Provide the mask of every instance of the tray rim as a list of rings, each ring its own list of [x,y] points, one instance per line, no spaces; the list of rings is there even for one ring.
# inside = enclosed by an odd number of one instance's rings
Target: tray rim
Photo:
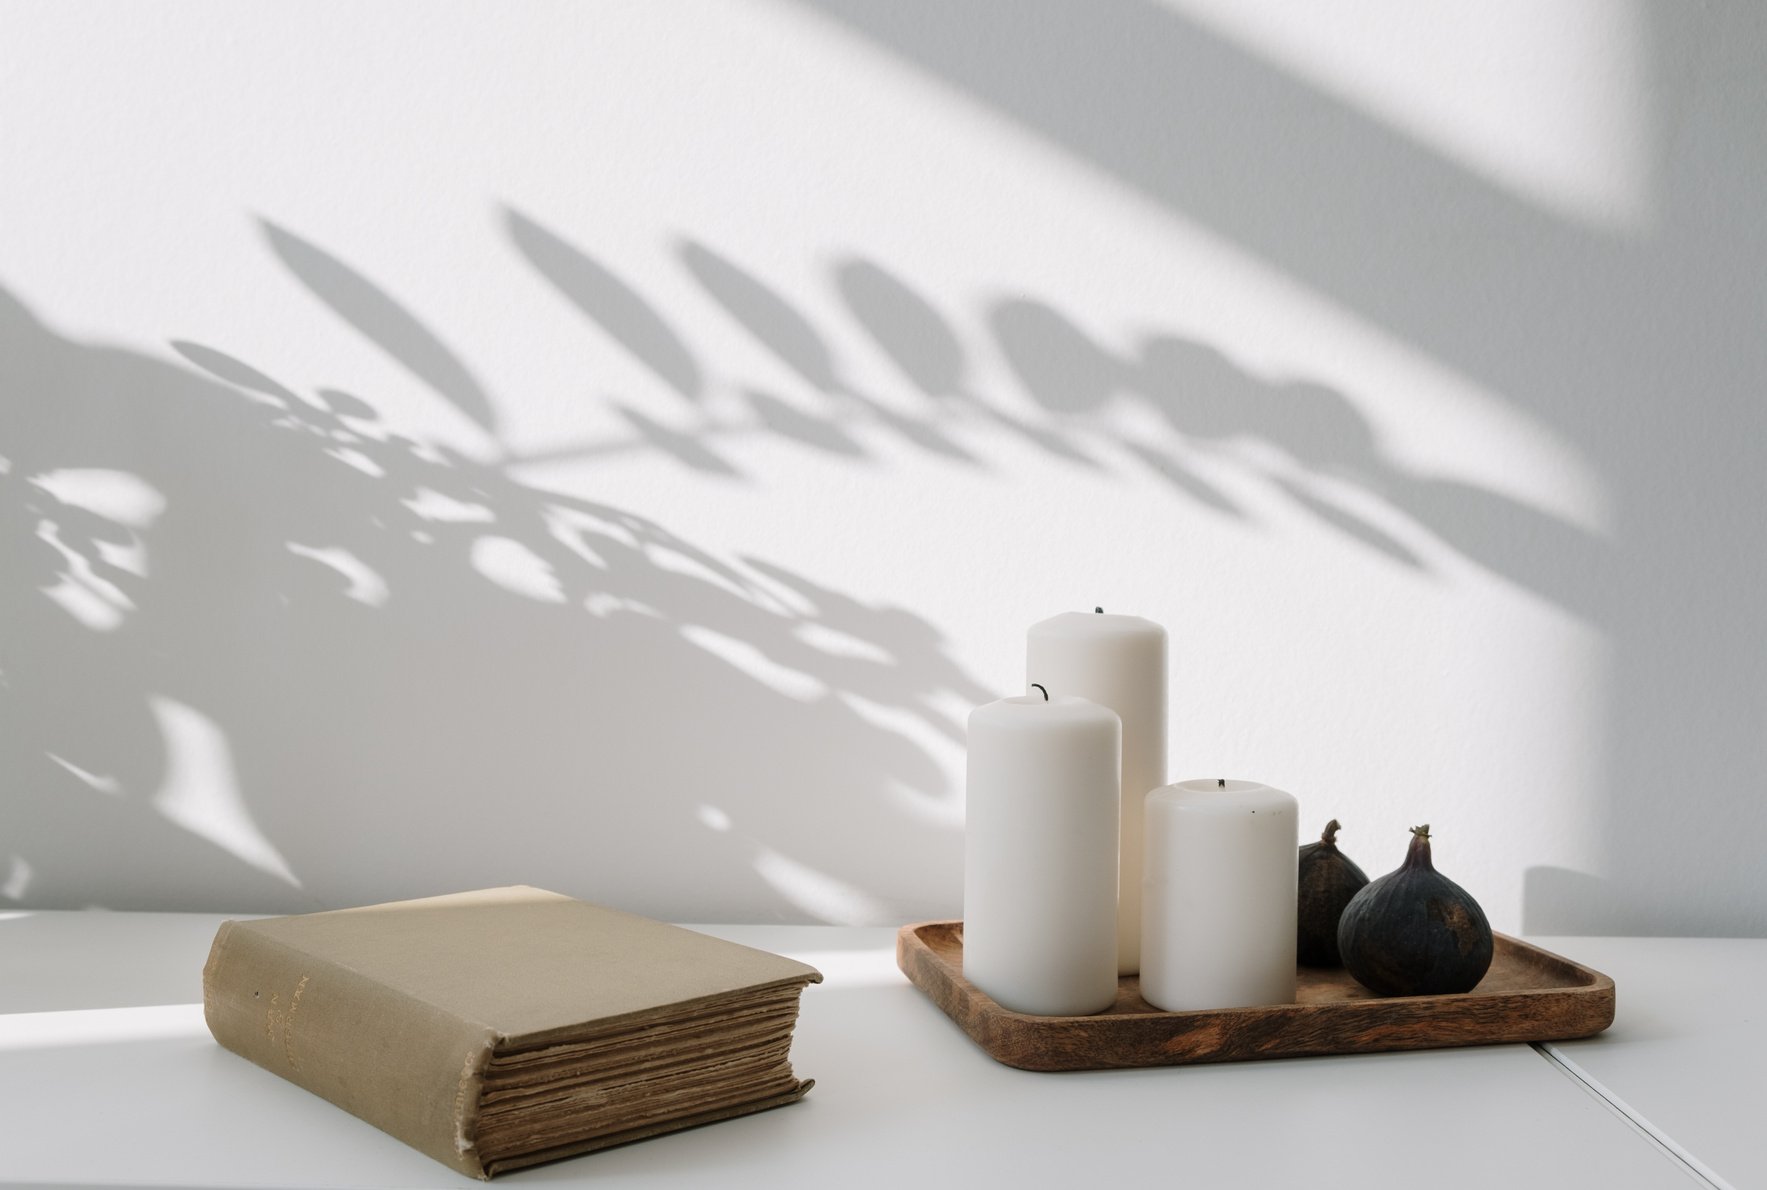
[[[1035,1016],[1006,1009],[970,982],[929,944],[922,933],[933,929],[961,931],[962,919],[936,919],[900,926],[896,941],[897,966],[908,979],[988,1054],[1005,1065],[1040,1071],[1122,1068],[1547,1041],[1594,1036],[1610,1026],[1614,1020],[1615,986],[1611,977],[1578,961],[1508,934],[1494,933],[1501,944],[1567,966],[1584,981],[1574,985],[1516,989],[1482,995],[1450,994],[1285,1004],[1217,1010],[1122,1012],[1084,1016]],[[1162,1045],[1157,1052],[1125,1059],[1120,1055],[1092,1054],[1072,1044],[1090,1035],[1156,1032],[1161,1021],[1172,1025],[1169,1034],[1252,1020],[1271,1025],[1309,1020],[1378,1019],[1410,1017],[1411,1032],[1338,1047],[1309,1045],[1289,1051],[1184,1053]],[[1430,1030],[1432,1022],[1444,1030],[1511,1008],[1545,1001],[1563,1002],[1567,1010],[1554,1015],[1578,1018],[1531,1028],[1493,1028],[1452,1037]],[[1014,1038],[1047,1037],[1060,1040],[1069,1052],[1048,1059],[1027,1058],[1006,1044]]]

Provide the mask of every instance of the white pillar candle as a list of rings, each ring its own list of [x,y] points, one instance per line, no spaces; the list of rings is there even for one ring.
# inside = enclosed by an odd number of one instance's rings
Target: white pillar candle
[[[1119,817],[1120,888],[1117,929],[1120,974],[1135,974],[1140,962],[1144,796],[1166,782],[1167,706],[1167,633],[1161,625],[1135,615],[1064,613],[1033,625],[1028,632],[1027,681],[1044,685],[1054,695],[1076,695],[1113,709],[1122,721],[1122,754]]]
[[[1114,712],[1082,698],[1033,695],[1003,699],[978,708],[969,716],[965,846],[963,976],[1009,1010],[1036,1015],[1085,1015],[1112,1006],[1118,990],[1116,922],[1120,724]]]
[[[1296,990],[1297,802],[1288,793],[1254,782],[1209,779],[1183,782],[1153,791],[1147,801],[1141,994],[1150,1005],[1168,1012],[1293,1002]]]

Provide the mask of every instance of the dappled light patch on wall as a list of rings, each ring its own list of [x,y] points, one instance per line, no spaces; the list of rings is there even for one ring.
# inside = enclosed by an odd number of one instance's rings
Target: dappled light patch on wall
[[[301,882],[257,823],[243,797],[228,740],[214,720],[196,709],[165,696],[152,696],[147,700],[164,738],[166,764],[160,787],[152,796],[153,807],[169,821],[208,841],[243,862],[299,888]]]
[[[10,859],[3,881],[0,881],[0,895],[10,900],[17,901],[22,900],[29,890],[34,872],[29,862],[21,856],[13,855]]]
[[[291,542],[287,546],[289,552],[297,556],[307,558],[334,571],[345,580],[346,585],[342,591],[343,597],[370,607],[384,606],[390,596],[390,590],[385,579],[349,550],[339,547],[313,547]]]
[[[742,673],[785,697],[804,702],[819,700],[827,695],[828,689],[824,683],[811,675],[775,661],[752,643],[732,637],[702,625],[688,624],[681,628],[682,636],[697,646],[718,657]]]
[[[875,922],[888,916],[887,905],[849,883],[771,848],[759,847],[753,861],[756,872],[795,908],[818,921],[834,924],[854,925]]]
[[[511,538],[486,535],[478,537],[472,544],[470,554],[472,568],[485,578],[505,590],[544,603],[562,603],[567,600],[562,583],[549,562],[521,542]]]

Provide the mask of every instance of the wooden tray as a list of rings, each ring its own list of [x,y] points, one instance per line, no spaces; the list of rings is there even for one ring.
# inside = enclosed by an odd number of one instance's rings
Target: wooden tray
[[[1010,1066],[1040,1071],[1135,1067],[1564,1039],[1591,1036],[1612,1024],[1616,992],[1610,977],[1506,935],[1496,934],[1493,963],[1484,980],[1469,994],[1379,998],[1341,969],[1300,968],[1297,1004],[1174,1013],[1156,1010],[1140,997],[1137,977],[1122,977],[1115,1006],[1092,1016],[1040,1017],[1008,1011],[962,977],[962,921],[945,921],[903,926],[897,936],[897,962],[902,971],[993,1058]]]

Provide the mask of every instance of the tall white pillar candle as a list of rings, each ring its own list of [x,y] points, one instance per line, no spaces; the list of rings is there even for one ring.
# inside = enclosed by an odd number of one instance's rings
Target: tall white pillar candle
[[[1288,793],[1254,782],[1210,779],[1184,782],[1153,791],[1147,800],[1141,995],[1152,1006],[1171,1012],[1293,1002],[1296,993],[1297,803]]]
[[[1132,975],[1139,969],[1144,797],[1153,789],[1166,783],[1167,699],[1167,634],[1162,626],[1139,616],[1097,613],[1064,613],[1033,625],[1028,632],[1027,681],[1044,685],[1054,695],[1076,695],[1114,710],[1122,722],[1122,756],[1119,813],[1120,880],[1118,922],[1119,972]]]
[[[1036,1015],[1086,1015],[1112,1006],[1118,989],[1116,928],[1120,722],[1113,712],[1086,699],[1035,694],[999,700],[978,708],[969,716],[964,890],[963,971],[965,978],[1009,1010]]]

